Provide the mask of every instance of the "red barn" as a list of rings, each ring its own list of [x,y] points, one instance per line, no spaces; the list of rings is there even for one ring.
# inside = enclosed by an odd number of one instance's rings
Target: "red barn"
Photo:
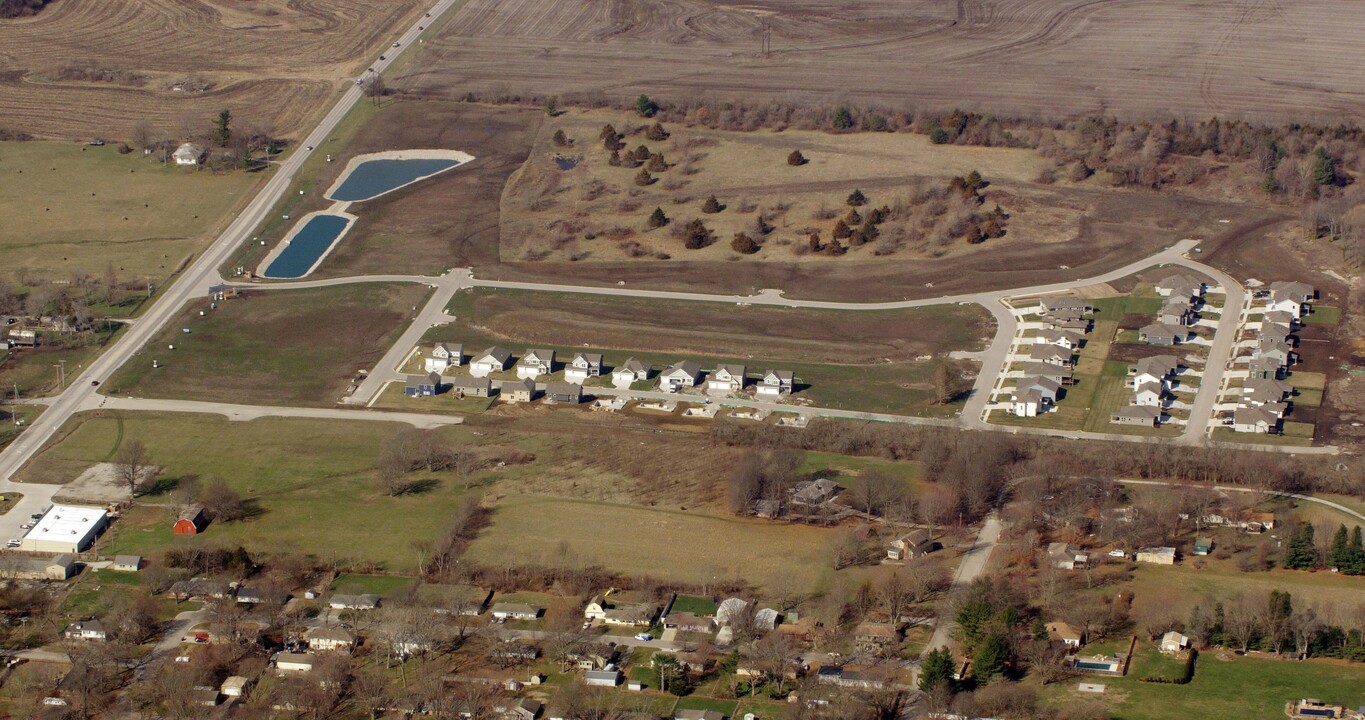
[[[204,508],[200,505],[193,505],[181,512],[173,527],[173,534],[180,534],[191,535],[198,534],[206,526],[207,521],[204,515]]]

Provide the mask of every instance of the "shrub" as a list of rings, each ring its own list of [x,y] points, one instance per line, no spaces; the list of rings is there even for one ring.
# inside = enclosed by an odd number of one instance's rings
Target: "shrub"
[[[559,147],[569,147],[572,143],[562,128],[556,130],[552,138],[552,142]]]
[[[713,214],[721,212],[725,206],[720,203],[716,197],[713,195],[707,199],[703,205],[702,209],[702,213]]]
[[[642,94],[637,99],[635,105],[635,110],[639,116],[648,118],[654,116],[659,109],[657,104],[646,95]]]
[[[649,159],[649,161],[646,166],[646,169],[652,172],[665,172],[668,168],[667,163],[662,153],[654,153]]]
[[[844,220],[842,220],[837,221],[832,232],[832,236],[836,239],[846,239],[853,233]]]
[[[856,207],[864,205],[867,203],[867,197],[859,190],[855,189],[846,199],[846,203],[852,207]]]
[[[831,125],[833,129],[840,130],[846,130],[854,127],[854,121],[851,113],[848,108],[844,106],[840,106],[836,110],[831,120]]]
[[[669,219],[662,210],[661,207],[656,207],[650,216],[647,222],[647,226],[651,229],[656,229],[668,225]]]
[[[685,231],[684,238],[684,244],[687,249],[698,249],[703,248],[709,245],[713,242],[713,237],[711,232],[700,219],[694,219],[688,225]]]
[[[806,164],[808,161],[799,150],[794,150],[787,156],[787,164],[791,166],[800,166]]]
[[[949,133],[945,130],[941,128],[937,128],[929,133],[930,142],[937,145],[942,144],[946,144],[950,139]]]
[[[629,157],[636,162],[644,162],[650,159],[652,154],[648,147],[642,144],[637,147],[633,152],[629,153]]]
[[[634,183],[638,186],[647,186],[651,184],[655,181],[654,179],[647,169],[642,168],[637,174],[634,179]]]
[[[742,254],[754,254],[760,251],[760,247],[750,236],[743,232],[739,232],[732,238],[731,247],[735,252]]]
[[[618,167],[622,165],[622,159],[618,150],[612,150],[611,154],[608,161],[609,165],[614,167]]]
[[[669,135],[661,123],[657,122],[646,130],[645,135],[647,139],[658,142],[668,139]]]
[[[850,209],[844,218],[844,222],[850,226],[858,225],[863,222],[863,217],[853,208]]]
[[[609,139],[613,140],[613,141],[619,138],[619,134],[616,130],[613,125],[609,124],[604,125],[599,134],[599,140],[605,141]]]

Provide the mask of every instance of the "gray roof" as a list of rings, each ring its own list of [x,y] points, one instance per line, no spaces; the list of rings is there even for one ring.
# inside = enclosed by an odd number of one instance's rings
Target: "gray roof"
[[[1053,328],[1043,330],[1038,337],[1048,343],[1055,344],[1064,340],[1074,345],[1080,341],[1083,337],[1081,333],[1071,330]]]
[[[1154,420],[1160,417],[1161,413],[1161,409],[1150,406],[1141,406],[1133,405],[1121,409],[1115,413],[1115,416],[1127,419],[1133,419]]]
[[[699,364],[690,360],[685,360],[674,364],[667,369],[664,374],[669,375],[680,372],[690,376],[695,377],[699,374],[701,370]]]
[[[135,567],[141,564],[141,557],[136,555],[116,555],[113,561],[114,565],[133,566]]]
[[[1167,337],[1185,339],[1188,335],[1188,331],[1184,328],[1179,328],[1163,323],[1154,323],[1141,328],[1140,333],[1147,337]]]
[[[491,388],[492,381],[487,378],[479,378],[462,376],[453,379],[452,384],[453,388],[458,389],[475,389],[474,388],[486,390]]]
[[[1277,418],[1273,415],[1259,407],[1240,407],[1234,410],[1233,415],[1234,424],[1239,425],[1250,425],[1264,423],[1271,427],[1277,426]]]
[[[721,364],[716,367],[716,372],[723,370],[735,377],[743,377],[746,372],[746,368],[744,365],[734,364]]]
[[[344,594],[334,594],[330,599],[329,604],[335,606],[341,606],[349,608],[376,608],[380,603],[380,596],[373,594],[350,595]]]
[[[1054,396],[1059,391],[1061,386],[1059,382],[1051,378],[1039,376],[1024,377],[1017,383],[1016,388],[1041,390],[1049,392]]]
[[[501,347],[495,346],[487,349],[472,358],[471,362],[477,362],[482,360],[491,359],[497,362],[504,364],[511,358],[511,351]]]
[[[1071,372],[1067,369],[1060,366],[1047,363],[1037,362],[1025,363],[1022,369],[1027,376],[1045,377],[1051,379],[1059,379],[1071,376]]]
[[[415,388],[424,385],[431,385],[435,386],[441,384],[440,375],[434,372],[429,374],[408,375],[406,379],[406,387],[411,388]]]
[[[631,357],[615,369],[629,371],[634,373],[647,372],[648,366],[636,358],[635,357]]]
[[[581,396],[582,391],[582,387],[576,384],[563,382],[548,383],[546,392],[550,395],[566,395]]]
[[[553,350],[545,349],[530,349],[522,356],[521,363],[526,364],[537,364],[548,365],[552,363],[555,354]]]
[[[1163,378],[1176,370],[1180,361],[1173,355],[1164,354],[1151,356],[1139,359],[1135,365],[1137,374],[1148,374]]]
[[[1069,360],[1072,355],[1071,351],[1061,348],[1060,346],[1047,343],[1035,343],[1030,347],[1029,358],[1036,360],[1054,359],[1065,360]]]
[[[529,390],[533,392],[535,388],[535,382],[529,378],[518,380],[511,380],[503,381],[500,386],[500,392],[504,394],[525,390]]]
[[[794,378],[794,374],[793,371],[787,370],[769,370],[765,375],[764,380],[766,381],[770,375],[774,377],[778,380],[785,382],[792,382]]]
[[[582,363],[590,367],[595,366],[600,366],[602,362],[602,355],[594,353],[586,353],[578,352],[573,355],[571,362],[576,365]]]
[[[1313,297],[1315,293],[1313,286],[1300,282],[1293,281],[1289,282],[1274,282],[1269,285],[1273,300],[1290,299],[1300,302],[1305,302]]]

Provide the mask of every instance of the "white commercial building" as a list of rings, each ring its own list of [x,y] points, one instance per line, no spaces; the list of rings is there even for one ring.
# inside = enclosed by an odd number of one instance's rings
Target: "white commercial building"
[[[88,548],[108,522],[105,509],[95,507],[54,505],[22,539],[20,549],[24,551],[51,553],[79,553]]]

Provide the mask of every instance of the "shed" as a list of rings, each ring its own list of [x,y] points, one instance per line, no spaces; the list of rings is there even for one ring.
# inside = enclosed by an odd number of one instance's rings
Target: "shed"
[[[173,525],[172,532],[178,535],[194,535],[199,533],[206,527],[207,523],[203,506],[195,504],[182,511]]]
[[[584,678],[585,684],[591,686],[614,687],[618,686],[621,681],[621,673],[615,670],[589,670],[585,671]]]
[[[249,683],[248,678],[241,676],[230,676],[225,679],[220,688],[221,694],[227,697],[241,697]]]
[[[282,672],[311,672],[314,665],[314,656],[310,654],[294,653],[280,653],[276,659],[276,668]]]
[[[115,571],[131,572],[135,572],[139,571],[141,563],[141,557],[136,555],[117,555],[108,568]]]

